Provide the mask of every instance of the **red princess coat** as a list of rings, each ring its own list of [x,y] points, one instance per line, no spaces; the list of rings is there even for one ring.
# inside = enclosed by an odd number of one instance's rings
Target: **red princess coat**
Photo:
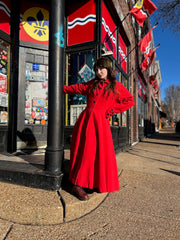
[[[70,153],[70,157],[69,178],[72,183],[82,187],[91,189],[96,188],[101,192],[111,192],[119,190],[118,174],[116,160],[112,138],[110,127],[109,118],[111,116],[115,113],[119,113],[125,111],[134,105],[134,101],[132,96],[126,88],[121,83],[117,82],[116,87],[116,91],[115,95],[111,90],[110,94],[104,92],[104,88],[109,82],[109,80],[101,80],[97,88],[95,89],[94,94],[91,93],[93,80],[86,83],[77,84],[69,86],[64,86],[64,92],[68,94],[81,94],[87,97],[87,108],[82,112],[77,120],[73,130]]]

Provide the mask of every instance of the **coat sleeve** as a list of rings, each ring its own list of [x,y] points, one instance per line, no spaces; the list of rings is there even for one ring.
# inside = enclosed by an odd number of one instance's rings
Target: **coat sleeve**
[[[114,103],[106,112],[106,116],[107,118],[111,117],[115,113],[120,113],[125,111],[132,107],[134,105],[134,101],[133,97],[129,91],[120,83],[118,81],[117,86],[117,91],[118,93],[116,94]]]
[[[89,87],[91,81],[89,81],[89,82],[77,84],[72,85],[68,86],[64,85],[63,89],[64,93],[73,95],[77,94],[86,95],[87,93],[87,91]]]

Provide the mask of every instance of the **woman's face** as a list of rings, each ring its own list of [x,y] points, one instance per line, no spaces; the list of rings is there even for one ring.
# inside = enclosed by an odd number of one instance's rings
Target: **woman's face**
[[[106,80],[108,75],[108,70],[106,68],[102,67],[97,67],[96,70],[96,76],[100,79]]]

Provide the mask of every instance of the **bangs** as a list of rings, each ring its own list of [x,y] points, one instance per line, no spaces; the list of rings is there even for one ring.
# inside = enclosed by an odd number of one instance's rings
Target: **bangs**
[[[97,60],[94,66],[94,70],[95,72],[97,68],[103,68],[110,69],[111,67],[111,65],[109,59],[105,58],[101,58]]]

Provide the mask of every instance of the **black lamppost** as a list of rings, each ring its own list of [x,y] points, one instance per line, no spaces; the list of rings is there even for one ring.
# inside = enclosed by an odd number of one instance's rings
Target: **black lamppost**
[[[47,145],[45,157],[45,170],[50,173],[54,175],[61,175],[62,171],[62,164],[64,156],[64,100],[63,94],[64,70],[65,63],[64,50],[64,26],[65,0],[52,0],[50,1],[49,38],[49,74],[48,111],[48,126]]]

